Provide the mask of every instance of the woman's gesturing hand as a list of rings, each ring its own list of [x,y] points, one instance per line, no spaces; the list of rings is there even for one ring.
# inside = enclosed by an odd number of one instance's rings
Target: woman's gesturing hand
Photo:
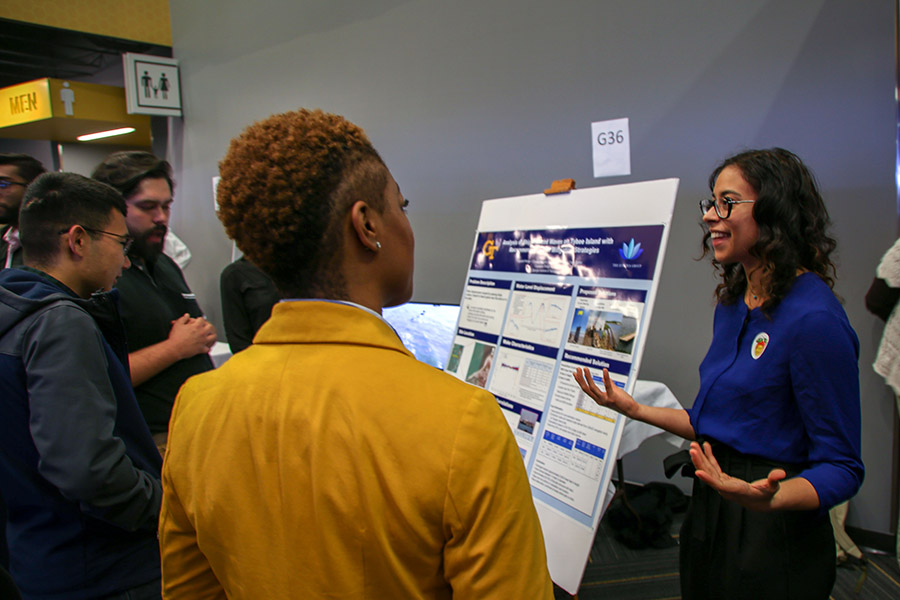
[[[576,381],[583,391],[599,405],[613,410],[631,418],[635,418],[640,406],[633,398],[621,388],[612,382],[607,369],[603,368],[603,378],[605,390],[601,390],[594,381],[588,368],[578,367],[573,374]]]
[[[723,472],[713,454],[712,448],[708,442],[704,442],[702,448],[697,441],[691,443],[690,454],[696,469],[695,473],[698,478],[718,492],[723,498],[733,501],[750,510],[761,511],[768,511],[776,509],[775,498],[781,487],[781,482],[786,476],[784,469],[773,469],[765,479],[749,482],[729,475]]]

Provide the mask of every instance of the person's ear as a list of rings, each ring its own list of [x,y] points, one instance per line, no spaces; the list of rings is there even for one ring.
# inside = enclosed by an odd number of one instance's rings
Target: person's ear
[[[84,257],[87,251],[88,235],[84,228],[79,225],[72,225],[64,235],[64,242],[69,253],[74,256]]]
[[[352,230],[361,244],[367,249],[376,254],[382,246],[378,240],[379,228],[379,214],[373,207],[364,201],[360,200],[353,204],[350,211],[350,218]]]

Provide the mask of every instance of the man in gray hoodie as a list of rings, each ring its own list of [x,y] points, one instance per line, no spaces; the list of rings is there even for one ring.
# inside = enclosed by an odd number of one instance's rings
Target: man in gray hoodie
[[[159,477],[161,459],[137,405],[130,382],[123,329],[118,315],[116,292],[111,290],[127,261],[126,253],[130,240],[125,223],[125,204],[120,194],[108,186],[71,173],[48,173],[36,179],[26,192],[19,218],[25,265],[0,271],[0,489],[8,507],[7,526],[11,573],[25,598],[80,600],[90,598],[160,598],[160,574],[156,532],[161,496]]]

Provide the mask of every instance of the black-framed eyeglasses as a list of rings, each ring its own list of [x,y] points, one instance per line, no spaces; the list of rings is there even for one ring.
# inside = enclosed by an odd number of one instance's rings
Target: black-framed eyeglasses
[[[753,203],[757,200],[742,200],[738,201],[725,197],[720,198],[707,198],[700,200],[699,205],[701,213],[704,216],[711,208],[715,208],[716,213],[720,219],[728,219],[731,214],[733,205],[745,203]]]
[[[28,184],[26,183],[14,181],[7,179],[0,179],[0,190],[4,190],[14,185],[18,185],[20,186],[27,187]]]
[[[123,253],[127,255],[134,242],[134,238],[128,234],[119,234],[102,230],[100,230],[79,225],[83,230],[93,233],[111,236],[119,240],[123,248]],[[58,234],[67,233],[70,229],[70,228],[59,230]]]

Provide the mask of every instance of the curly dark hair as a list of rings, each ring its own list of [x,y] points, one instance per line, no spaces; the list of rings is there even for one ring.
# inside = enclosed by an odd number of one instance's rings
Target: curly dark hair
[[[780,147],[761,150],[749,150],[728,158],[718,165],[709,177],[709,189],[713,190],[719,174],[728,166],[735,165],[758,196],[751,211],[759,232],[758,240],[749,251],[751,255],[759,259],[762,266],[764,293],[768,296],[761,309],[769,314],[787,294],[799,270],[814,272],[833,289],[836,275],[835,266],[830,257],[837,243],[828,233],[831,222],[813,174],[796,155]],[[720,264],[713,258],[713,264],[723,279],[714,292],[716,297],[721,304],[734,304],[744,295],[747,285],[746,275],[740,263]],[[702,243],[704,257],[712,250],[709,229],[705,227]]]
[[[231,142],[228,152],[219,165],[221,179],[217,187],[218,215],[228,234],[249,260],[270,276],[285,297],[346,299],[345,285],[337,268],[341,259],[341,219],[356,200],[365,200],[379,212],[384,210],[384,195],[388,180],[388,169],[362,129],[339,116],[318,110],[302,109],[272,116],[250,126]]]

